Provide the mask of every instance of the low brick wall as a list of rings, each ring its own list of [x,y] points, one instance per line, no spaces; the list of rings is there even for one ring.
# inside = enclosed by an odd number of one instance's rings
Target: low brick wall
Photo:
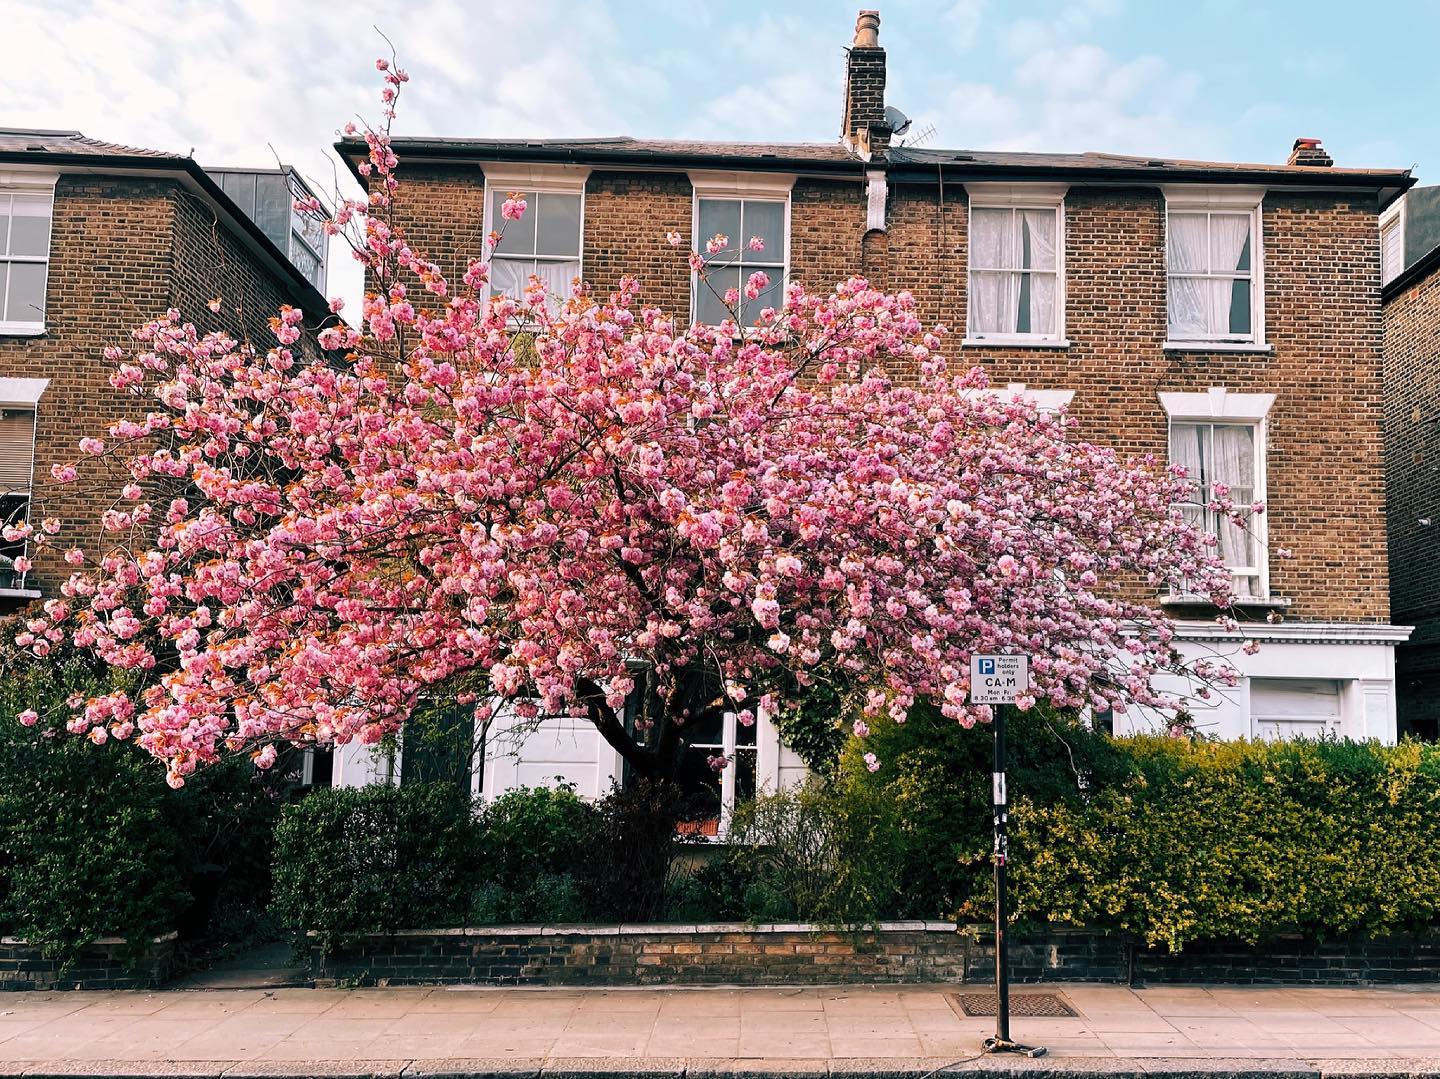
[[[525,926],[416,931],[364,938],[327,955],[318,944],[311,947],[311,969],[317,985],[345,982],[384,984],[474,983],[522,985],[766,984],[911,983],[956,981],[964,977],[967,946],[950,922],[884,922],[874,930],[837,931],[796,924],[756,925],[747,924],[604,926]]]
[[[172,968],[177,934],[172,933],[154,939],[137,958],[128,940],[117,938],[101,938],[84,949],[78,960],[63,970],[61,960],[46,958],[39,947],[17,938],[0,938],[0,990],[75,990],[152,988],[168,980]]]
[[[988,984],[994,977],[994,936],[987,927],[959,927],[947,922],[912,921],[849,931],[794,924],[748,924],[597,926],[520,926],[408,931],[362,938],[328,953],[312,937],[310,973],[318,986],[340,983],[390,985],[457,983],[504,985],[793,984],[934,983]],[[1193,944],[1177,954],[1146,948],[1123,936],[1065,929],[1011,939],[1011,977],[1014,982],[1079,981],[1139,985],[1171,983],[1358,985],[1440,981],[1440,931],[1317,942],[1291,938],[1253,947],[1241,944]]]

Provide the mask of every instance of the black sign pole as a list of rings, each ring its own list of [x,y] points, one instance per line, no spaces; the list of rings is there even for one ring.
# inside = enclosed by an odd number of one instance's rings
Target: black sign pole
[[[1006,736],[1005,723],[1008,705],[994,705],[993,721],[994,747],[992,784],[993,790],[995,925],[996,1036],[985,1041],[983,1048],[987,1053],[1011,1053],[1034,1057],[1045,1054],[1045,1048],[1029,1046],[1011,1041],[1009,1027],[1009,992],[1007,931],[1008,915],[1006,890],[1008,853],[1008,793],[1006,787]]]

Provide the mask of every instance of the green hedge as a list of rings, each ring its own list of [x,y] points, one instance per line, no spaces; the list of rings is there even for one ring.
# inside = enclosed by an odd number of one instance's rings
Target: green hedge
[[[1114,928],[1174,949],[1203,938],[1254,942],[1291,932],[1319,938],[1355,931],[1374,933],[1434,925],[1440,912],[1440,747],[1411,742],[1394,747],[1338,741],[1281,743],[1215,743],[1138,737],[1113,744],[1125,773],[1078,799],[1045,802],[1019,788],[1012,818],[1015,895],[1018,913],[1035,921]]]
[[[419,927],[445,927],[464,923],[470,896],[480,879],[480,833],[468,796],[451,783],[442,781],[397,787],[384,785],[321,790],[285,809],[274,833],[274,910],[284,924],[316,932],[326,948],[348,937]]]
[[[161,765],[129,741],[96,746],[55,726],[69,694],[91,696],[114,688],[105,673],[73,655],[42,663],[0,647],[0,766],[7,778],[0,788],[0,933],[29,940],[67,967],[99,937],[126,937],[137,956],[152,938],[180,928],[194,945],[209,948],[220,938],[238,939],[252,933],[269,897],[269,864],[265,856],[283,790],[242,760],[200,772],[179,792],[168,788]],[[35,727],[23,727],[15,717],[32,707],[45,718]],[[13,637],[13,631],[0,624],[0,635]]]
[[[452,783],[318,792],[286,812],[276,843],[277,898],[288,924],[319,931],[330,943],[351,934],[415,926],[583,920],[806,920],[832,924],[936,916],[985,922],[991,914],[990,730],[965,730],[933,712],[918,708],[905,725],[879,722],[868,740],[846,746],[833,776],[738,808],[729,849],[703,848],[706,859],[681,876],[672,871],[678,845],[640,843],[669,812],[662,793],[642,787],[590,805],[568,791],[517,791],[477,811]],[[1014,910],[1020,930],[1065,924],[1127,933],[1176,949],[1198,939],[1260,941],[1284,934],[1317,936],[1407,929],[1440,923],[1440,746],[1343,742],[1219,743],[1163,738],[1113,739],[1038,708],[1013,719],[1010,779]],[[875,774],[862,761],[868,750],[883,761]]]

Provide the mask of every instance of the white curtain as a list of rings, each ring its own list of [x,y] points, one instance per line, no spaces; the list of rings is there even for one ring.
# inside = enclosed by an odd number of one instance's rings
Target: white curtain
[[[1198,277],[1170,276],[1168,284],[1169,334],[1177,338],[1210,337],[1210,305],[1207,295],[1207,285],[1212,284]],[[1206,214],[1171,213],[1168,218],[1167,237],[1168,266],[1171,274],[1205,274],[1208,270],[1208,230]]]
[[[1011,272],[1018,264],[1012,211],[977,209],[972,213],[970,229],[971,300],[971,332],[986,334],[1015,333],[1018,308],[1018,291],[1016,275]]]
[[[1251,220],[1249,215],[1229,214],[1215,214],[1210,219],[1211,269],[1218,272],[1228,272],[1241,269],[1241,262],[1249,236]],[[1210,283],[1209,335],[1218,336],[1250,332],[1248,311],[1233,313],[1239,317],[1232,319],[1232,307],[1236,302],[1234,280],[1229,278],[1220,278]],[[1247,259],[1245,269],[1250,267]]]
[[[579,262],[559,262],[537,261],[535,272],[545,287],[548,299],[553,309],[557,309],[571,297],[575,279],[580,276]]]
[[[545,287],[548,300],[552,308],[558,309],[572,294],[574,280],[580,275],[579,261],[556,262],[495,257],[492,259],[491,278],[492,290],[522,300],[531,275],[537,275]]]
[[[1238,568],[1256,567],[1253,536],[1251,532],[1252,516],[1248,506],[1254,499],[1255,453],[1255,429],[1249,426],[1231,425],[1218,425],[1213,428],[1213,482],[1223,483],[1230,488],[1230,497],[1243,524],[1237,524],[1227,515],[1216,520],[1219,555],[1227,566]],[[1238,595],[1253,594],[1255,577],[1237,575],[1233,580]]]
[[[1056,215],[1054,211],[1022,211],[1022,221],[1028,256],[1024,267],[1036,271],[1050,271],[1029,273],[1029,333],[1053,335],[1055,331],[1056,293]]]

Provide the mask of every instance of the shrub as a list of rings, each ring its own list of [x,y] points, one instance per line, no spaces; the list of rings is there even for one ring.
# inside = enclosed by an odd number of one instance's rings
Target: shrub
[[[730,830],[729,873],[738,872],[745,882],[740,889],[744,915],[754,920],[800,920],[830,924],[859,924],[893,916],[902,905],[897,820],[892,803],[857,791],[844,794],[817,777],[797,789],[761,796],[737,808]]]
[[[443,781],[395,787],[382,785],[316,791],[283,811],[276,830],[274,847],[275,911],[285,924],[315,932],[325,948],[364,934],[392,932],[404,928],[453,926],[464,921],[479,880],[480,831],[468,795]]]
[[[1045,802],[1023,796],[1012,814],[1016,909],[1033,920],[1120,929],[1174,949],[1200,939],[1237,939],[1253,943],[1289,932],[1321,937],[1355,931],[1380,932],[1433,924],[1440,910],[1440,747],[1409,743],[1394,747],[1352,742],[1214,743],[1146,737],[1117,741],[1126,766],[1122,777],[1090,791],[1084,801]]]
[[[873,721],[870,736],[862,742],[852,739],[842,754],[837,795],[853,811],[874,816],[876,803],[888,806],[894,820],[892,839],[898,874],[896,916],[988,918],[993,895],[990,856],[992,848],[991,785],[993,738],[989,727],[966,729],[927,705],[915,706],[904,725],[884,718]],[[1026,713],[1010,713],[1008,774],[1013,798],[1022,793],[1036,805],[1079,802],[1085,790],[1111,782],[1122,772],[1120,752],[1112,741],[1041,705]],[[867,770],[862,754],[874,751],[882,763],[877,773]]]
[[[696,817],[695,800],[676,784],[634,776],[626,786],[616,786],[597,805],[597,840],[589,856],[592,905],[597,917],[608,920],[646,922],[658,920],[666,909],[668,893],[676,887],[676,856],[681,846],[676,836],[677,823]]]
[[[572,787],[511,790],[483,808],[479,820],[482,881],[471,906],[471,920],[474,924],[578,921],[586,918],[586,892],[592,889],[589,870],[598,836],[600,811],[577,796]]]
[[[136,958],[154,937],[179,928],[190,943],[252,928],[269,890],[268,847],[282,784],[256,771],[244,757],[195,774],[181,791],[170,790],[156,761],[129,742],[112,741],[98,747],[53,725],[72,693],[87,697],[111,690],[124,679],[63,651],[44,663],[0,647],[0,766],[8,778],[0,793],[0,931],[32,941],[66,968],[98,937],[126,937]],[[34,727],[21,726],[16,717],[28,708],[45,717]]]

